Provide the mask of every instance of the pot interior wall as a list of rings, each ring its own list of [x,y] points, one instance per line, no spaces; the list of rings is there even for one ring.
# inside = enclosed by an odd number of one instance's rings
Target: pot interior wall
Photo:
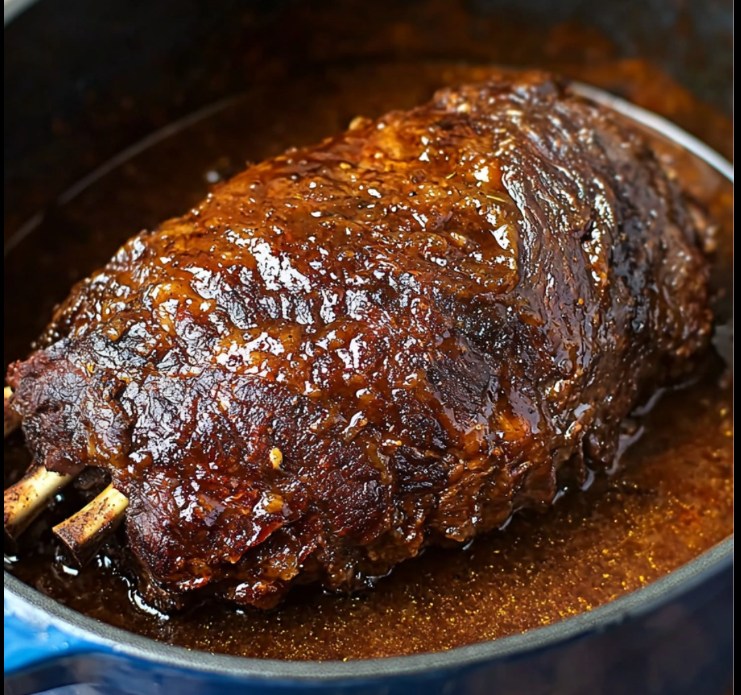
[[[263,82],[297,81],[338,61],[441,59],[550,67],[569,74],[571,66],[596,66],[604,60],[644,58],[714,107],[730,112],[732,101],[732,3],[728,0],[684,4],[676,0],[586,3],[575,0],[474,0],[467,2],[417,0],[401,3],[390,0],[331,0],[320,3],[302,3],[295,0],[234,1],[161,0],[157,2],[66,0],[62,3],[41,0],[15,18],[5,30],[5,236],[13,234],[31,215],[47,207],[62,191],[118,152],[157,129],[205,105]],[[690,116],[681,125],[695,131]],[[724,150],[722,142],[710,143]]]

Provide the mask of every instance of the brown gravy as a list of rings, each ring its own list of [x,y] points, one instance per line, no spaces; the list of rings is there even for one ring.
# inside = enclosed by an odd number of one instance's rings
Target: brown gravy
[[[49,527],[81,505],[71,489],[28,532],[19,548],[5,546],[5,567],[30,585],[85,614],[156,639],[196,649],[248,656],[291,659],[353,659],[441,650],[516,633],[583,612],[651,582],[726,538],[732,531],[732,451],[731,376],[723,360],[713,350],[692,384],[665,394],[642,420],[636,441],[623,456],[624,470],[613,478],[598,477],[585,492],[569,491],[546,514],[522,513],[504,530],[476,540],[463,550],[432,550],[400,567],[372,591],[354,596],[333,596],[308,588],[272,612],[238,611],[227,605],[201,607],[183,614],[164,616],[143,604],[128,578],[115,571],[115,557],[121,550],[115,542],[94,563],[78,572],[66,565],[50,538]],[[483,79],[487,69],[440,62],[369,63],[333,67],[311,82],[254,90],[176,126],[125,154],[74,193],[62,198],[27,235],[6,247],[6,292],[15,298],[6,311],[6,360],[21,357],[71,283],[108,259],[118,245],[137,230],[179,213],[203,196],[209,184],[243,166],[294,145],[312,142],[343,128],[357,114],[374,116],[392,108],[406,108],[423,101],[440,85]],[[688,94],[644,63],[622,61],[603,67],[568,71],[585,81],[615,89],[697,131],[695,117],[708,107],[694,107]],[[704,165],[669,149],[666,153],[691,193],[710,207],[721,228],[715,273],[719,327],[729,317],[732,185]],[[5,443],[5,485],[15,481],[27,463],[22,437],[15,435]],[[710,138],[717,138],[728,122],[716,114],[704,121]],[[721,337],[730,333],[722,326],[716,344],[722,354],[727,348]]]

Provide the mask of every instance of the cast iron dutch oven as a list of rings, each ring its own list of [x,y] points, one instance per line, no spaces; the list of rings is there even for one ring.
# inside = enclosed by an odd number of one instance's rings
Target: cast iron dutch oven
[[[731,111],[731,2],[682,3],[675,0],[587,3],[578,0],[501,2],[482,0],[461,5],[470,18],[471,43],[462,43],[445,33],[443,2],[322,2],[295,20],[300,3],[175,0],[136,2],[121,0],[5,0],[5,223],[6,255],[21,243],[33,244],[33,226],[23,223],[91,170],[157,129],[241,89],[250,70],[233,69],[233,55],[253,56],[273,71],[296,79],[331,62],[361,58],[406,59],[419,56],[547,67],[553,58],[529,41],[527,53],[482,36],[477,17],[497,17],[539,30],[560,22],[577,23],[608,35],[622,55],[646,57],[716,108]],[[140,637],[75,613],[5,573],[5,693],[29,693],[72,684],[86,684],[80,692],[121,693],[345,693],[622,693],[721,694],[730,689],[732,666],[732,543],[731,538],[657,582],[588,613],[528,633],[433,654],[350,662],[287,662],[249,659],[193,652]],[[399,26],[411,29],[411,40],[399,42]],[[6,326],[6,358],[16,355]],[[19,290],[6,285],[6,304]],[[49,123],[64,123],[63,133]]]

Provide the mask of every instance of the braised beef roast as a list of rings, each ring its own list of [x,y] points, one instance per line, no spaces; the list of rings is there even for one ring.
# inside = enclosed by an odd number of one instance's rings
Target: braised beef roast
[[[581,483],[588,472],[613,466],[624,419],[660,386],[685,375],[710,333],[706,264],[697,241],[702,229],[643,137],[614,113],[573,94],[557,80],[539,73],[513,73],[488,83],[442,90],[426,105],[371,121],[358,117],[343,134],[255,165],[218,187],[194,210],[131,239],[106,266],[75,287],[28,359],[11,365],[6,379],[15,392],[9,408],[19,417],[34,460],[55,471],[74,473],[86,466],[103,468],[129,501],[125,525],[131,559],[147,597],[161,606],[179,605],[188,597],[216,596],[261,607],[274,606],[294,583],[317,582],[338,591],[363,587],[431,544],[462,541],[504,524],[517,509],[548,506],[565,482]]]

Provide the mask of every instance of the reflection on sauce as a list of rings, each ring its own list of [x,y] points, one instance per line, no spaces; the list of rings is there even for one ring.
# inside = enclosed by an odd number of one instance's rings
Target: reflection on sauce
[[[400,567],[372,591],[354,596],[329,596],[311,588],[291,596],[286,604],[273,612],[236,611],[230,606],[202,607],[181,615],[163,616],[145,605],[115,568],[123,547],[114,544],[92,565],[78,572],[64,564],[49,536],[49,527],[81,504],[70,490],[24,538],[23,549],[6,549],[6,563],[17,576],[64,603],[91,616],[158,639],[198,649],[262,657],[301,659],[348,659],[439,650],[531,629],[590,609],[656,579],[728,536],[732,523],[731,384],[723,362],[712,353],[694,384],[665,396],[641,423],[644,432],[624,457],[626,470],[613,478],[597,478],[587,492],[567,492],[549,512],[520,514],[505,530],[476,540],[466,550],[432,550]],[[14,331],[6,340],[6,359],[24,354],[31,339],[40,332],[53,304],[64,296],[72,282],[106,260],[127,236],[199,201],[208,186],[252,161],[275,154],[290,145],[309,143],[345,127],[356,114],[374,116],[392,108],[405,108],[424,101],[437,86],[484,79],[487,69],[439,63],[371,63],[333,69],[316,81],[280,87],[280,100],[261,90],[226,103],[224,108],[154,144],[103,175],[69,202],[59,206],[6,258],[6,287],[17,297],[5,319]],[[721,322],[728,313],[730,268],[720,262],[730,260],[731,187],[706,168],[665,148],[665,155],[695,197],[709,205],[722,226],[714,281],[720,290],[716,308]],[[692,110],[685,93],[663,79],[656,90],[655,72],[633,61],[583,71],[583,81],[610,86],[659,111]],[[6,485],[18,476],[27,459],[20,436],[6,442]],[[27,284],[30,276],[45,277],[45,282]],[[281,111],[286,102],[302,106]],[[493,175],[483,167],[479,176]]]

